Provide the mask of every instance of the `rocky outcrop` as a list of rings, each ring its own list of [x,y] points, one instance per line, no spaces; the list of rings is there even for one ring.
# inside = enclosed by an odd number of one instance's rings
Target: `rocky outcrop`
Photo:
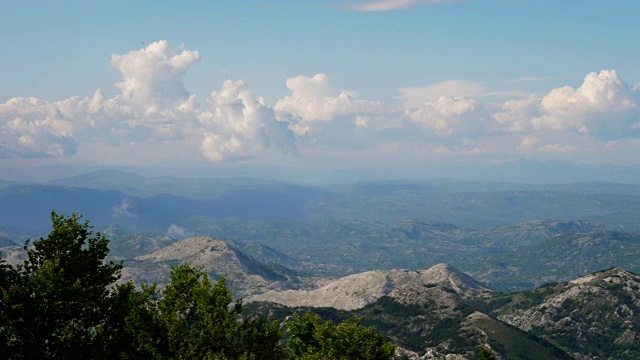
[[[388,295],[403,285],[410,284],[420,285],[437,284],[450,288],[463,296],[488,296],[493,292],[470,277],[445,264],[439,264],[430,268],[418,271],[400,270],[377,270],[352,275],[335,280],[317,289],[309,290],[272,291],[250,297],[245,301],[268,301],[290,306],[332,307],[337,309],[348,310],[360,308],[374,302],[382,296]]]
[[[521,294],[513,299],[512,303],[500,308],[495,312],[500,320],[526,331],[534,331],[569,352],[590,358],[640,358],[640,320],[637,315],[640,311],[640,276],[618,268],[614,268],[585,276],[563,284],[552,285]]]

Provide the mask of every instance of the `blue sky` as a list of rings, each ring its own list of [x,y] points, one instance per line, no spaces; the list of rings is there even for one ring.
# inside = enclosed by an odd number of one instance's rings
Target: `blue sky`
[[[636,20],[640,5],[637,1],[525,1],[489,0],[253,1],[26,1],[7,2],[0,16],[0,129],[0,165],[65,163],[113,165],[159,164],[192,162],[196,165],[240,163],[250,165],[343,166],[346,158],[351,166],[448,159],[463,161],[508,161],[520,159],[563,160],[581,163],[637,163],[640,132],[640,72],[638,67],[640,23]]]

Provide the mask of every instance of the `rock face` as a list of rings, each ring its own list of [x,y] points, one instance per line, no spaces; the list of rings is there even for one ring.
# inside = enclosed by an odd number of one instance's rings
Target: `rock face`
[[[388,296],[400,304],[409,305],[421,305],[427,302],[431,301],[436,309],[446,312],[453,312],[459,306],[464,303],[458,294],[441,286],[428,285],[413,283],[408,283],[400,286],[393,290]]]
[[[514,296],[512,302],[496,310],[499,319],[519,328],[541,336],[580,358],[594,358],[625,359],[640,358],[640,318],[636,315],[640,313],[640,276],[618,268],[614,268],[579,278],[564,284],[552,285]]]
[[[488,296],[492,294],[491,290],[483,286],[468,276],[445,264],[439,264],[427,269],[418,271],[398,270],[377,270],[352,275],[335,280],[317,289],[307,290],[272,291],[251,297],[245,301],[268,301],[290,306],[332,307],[337,309],[348,310],[360,308],[374,302],[381,297],[390,294],[399,287],[406,284],[424,285],[431,284],[440,284],[450,288],[464,296]]]
[[[127,262],[123,274],[124,281],[133,278],[139,281],[152,282],[150,281],[165,282],[168,278],[168,273],[171,266],[183,263],[187,263],[200,268],[214,278],[225,276],[229,283],[235,291],[234,295],[243,296],[267,290],[272,285],[277,282],[286,281],[287,277],[279,272],[268,267],[223,241],[207,237],[193,237],[176,242],[152,253],[136,257],[134,262]]]
[[[374,303],[353,312],[354,316],[362,316],[365,322],[379,327],[384,334],[397,342],[402,349],[401,353],[415,359],[476,359],[478,346],[489,349],[496,354],[499,359],[564,359],[568,357],[563,351],[556,347],[478,311],[466,304],[464,299],[453,290],[440,285],[431,284],[407,283],[397,287],[387,296],[381,298]]]

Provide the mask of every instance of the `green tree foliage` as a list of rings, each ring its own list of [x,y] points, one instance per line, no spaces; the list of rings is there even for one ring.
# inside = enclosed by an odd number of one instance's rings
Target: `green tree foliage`
[[[29,258],[15,268],[2,267],[1,313],[2,325],[0,332],[4,338],[5,353],[12,358],[65,358],[98,356],[94,349],[101,348],[103,338],[98,334],[106,322],[112,305],[109,286],[119,278],[122,265],[103,261],[108,253],[108,240],[98,233],[94,234],[87,222],[80,223],[78,213],[67,218],[54,212],[52,216],[52,230],[49,235],[34,242],[32,247],[25,246]]]
[[[478,348],[477,355],[477,359],[480,360],[496,360],[496,355],[490,350],[483,346],[479,346]]]
[[[321,321],[318,315],[308,312],[301,316],[295,313],[295,319],[287,323],[290,334],[287,343],[291,356],[296,359],[355,359],[368,360],[393,358],[396,346],[386,341],[373,327],[365,328],[360,326],[361,319],[348,318],[337,324],[330,321]]]
[[[215,283],[210,281],[205,273],[186,264],[172,268],[170,281],[160,298],[153,287],[143,287],[139,291],[130,285],[119,287],[119,293],[129,297],[129,314],[125,315],[124,320],[126,331],[120,342],[134,344],[129,354],[138,353],[144,358],[170,359],[280,359],[284,353],[283,349],[278,345],[282,336],[277,323],[262,317],[251,317],[241,316],[242,306],[240,301],[233,303],[231,292],[226,286],[224,277]]]

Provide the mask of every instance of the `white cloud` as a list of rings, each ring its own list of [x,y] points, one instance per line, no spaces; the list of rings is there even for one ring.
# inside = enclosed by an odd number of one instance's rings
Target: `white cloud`
[[[235,160],[255,155],[265,150],[272,148],[285,153],[296,153],[296,149],[293,134],[287,127],[287,123],[278,121],[272,108],[268,106],[263,98],[254,98],[243,82],[226,80],[220,91],[212,93],[209,102],[210,110],[199,115],[199,119],[204,130],[204,138],[200,148],[205,157],[213,161],[224,161]]]
[[[200,58],[197,52],[184,50],[179,54],[173,54],[166,41],[158,41],[143,49],[130,52],[124,55],[113,55],[112,64],[122,73],[123,81],[115,85],[122,91],[114,99],[105,99],[98,89],[91,98],[72,97],[55,102],[49,102],[33,98],[13,98],[0,106],[0,158],[18,157],[22,158],[37,157],[63,157],[75,155],[81,141],[117,144],[125,142],[167,141],[182,138],[182,130],[188,130],[192,123],[196,123],[195,110],[195,97],[187,92],[181,80],[183,73]]]
[[[73,109],[61,108],[59,103],[50,103],[34,98],[14,98],[0,105],[0,158],[38,158],[71,156],[76,153],[78,145],[76,139],[73,135],[73,124],[65,116],[65,110],[72,113]]]
[[[500,105],[501,112],[493,113],[491,116],[499,125],[504,131],[511,132],[524,132],[532,129],[531,119],[537,117],[539,113],[538,108],[539,98],[534,97],[530,97],[525,99],[509,100]]]
[[[201,106],[194,95],[189,93],[182,82],[183,75],[200,59],[197,52],[188,50],[172,51],[166,41],[159,41],[139,50],[113,56],[112,65],[122,73],[122,81],[116,85],[120,92],[113,98],[105,98],[99,89],[89,97],[72,97],[53,102],[32,98],[14,98],[0,105],[0,158],[38,158],[75,156],[75,160],[120,162],[175,161],[197,158],[218,162],[268,156],[278,153],[295,154],[299,142],[305,154],[319,152],[345,154],[349,151],[372,154],[390,144],[398,144],[396,155],[419,143],[427,154],[476,154],[500,148],[520,157],[522,153],[545,157],[570,153],[575,158],[582,156],[592,147],[610,152],[618,151],[614,144],[627,138],[640,138],[640,87],[627,85],[613,69],[588,74],[578,87],[565,86],[544,93],[507,101],[499,101],[498,97],[519,94],[513,91],[494,91],[483,83],[457,80],[444,81],[424,87],[407,87],[398,89],[402,103],[397,109],[387,108],[378,102],[361,99],[353,92],[332,88],[327,74],[287,78],[286,85],[292,93],[272,104],[253,94],[242,81],[227,81]],[[135,216],[130,204],[123,203],[113,209],[119,216]],[[625,154],[637,143],[626,141]],[[522,78],[511,81],[535,81],[541,78]]]
[[[438,136],[449,136],[455,134],[462,134],[469,133],[482,127],[483,125],[480,118],[475,101],[471,99],[463,97],[441,96],[438,99],[426,102],[418,108],[406,109],[405,114],[408,119],[419,124],[433,133]]]
[[[640,120],[637,104],[631,93],[630,87],[624,83],[614,70],[604,70],[599,73],[594,72],[587,74],[582,85],[576,89],[566,86],[552,90],[540,100],[540,117],[532,119],[533,127],[538,129],[571,130],[590,134],[596,137],[611,138],[617,138],[626,137],[632,125]]]
[[[538,142],[537,138],[533,136],[527,136],[522,139],[522,140],[519,146],[518,145],[518,150],[524,152],[530,152],[534,151]]]
[[[178,106],[182,103],[189,100],[189,94],[181,80],[182,77],[189,67],[198,62],[200,56],[198,52],[185,50],[178,54],[172,51],[167,41],[157,41],[142,49],[133,51],[123,55],[112,54],[111,64],[121,73],[123,81],[115,85],[121,90],[121,97],[126,103],[143,108],[150,113],[154,113],[163,108]]]
[[[569,153],[574,152],[578,149],[576,147],[568,145],[554,144],[547,144],[538,146],[539,140],[534,136],[525,136],[522,140],[520,144],[517,148],[518,151],[525,153],[539,153],[552,154]]]
[[[56,102],[48,102],[37,99],[12,99],[0,106],[0,158],[21,157],[63,157],[75,154],[81,142],[89,146],[103,144],[117,145],[141,143],[168,143],[181,141],[183,145],[194,146],[200,145],[203,156],[212,161],[224,161],[253,156],[258,152],[270,148],[289,153],[296,153],[293,133],[287,129],[288,124],[276,121],[274,110],[261,98],[255,99],[241,82],[226,81],[221,92],[212,93],[210,110],[200,110],[194,95],[189,94],[182,82],[182,75],[200,58],[196,51],[183,50],[179,53],[174,53],[165,41],[158,41],[142,49],[119,55],[112,55],[112,65],[121,72],[123,80],[115,85],[122,91],[115,97],[107,100],[98,89],[91,98],[74,97]]]
[[[435,4],[456,2],[462,0],[378,0],[374,1],[369,1],[348,5],[347,8],[354,11],[363,11],[367,12],[378,11],[385,11],[400,10],[409,8],[420,5],[430,5]]]
[[[362,100],[354,100],[355,94],[343,90],[339,91],[331,88],[329,84],[329,77],[325,74],[317,74],[312,77],[299,76],[287,79],[286,85],[293,93],[275,103],[275,110],[284,114],[286,119],[292,123],[291,129],[301,135],[312,129],[314,122],[329,122],[339,116],[355,114],[370,114],[383,112],[383,106],[377,102]]]
[[[382,131],[390,129],[397,129],[403,127],[403,122],[402,117],[396,114],[390,113],[389,114],[373,115],[363,115],[355,117],[354,124],[357,129],[367,129],[373,131]]]
[[[406,87],[397,89],[403,102],[406,107],[415,107],[421,105],[426,101],[436,99],[442,96],[475,97],[487,91],[483,84],[476,82],[461,80],[448,80],[429,85],[424,87]]]
[[[566,86],[554,89],[541,97],[529,97],[528,99],[507,101],[499,107],[502,111],[492,114],[492,118],[507,131],[513,131],[522,132],[536,130],[571,131],[589,135],[601,139],[615,139],[640,136],[640,131],[633,127],[640,122],[640,112],[636,93],[619,77],[615,70],[604,70],[598,73],[594,72],[587,74],[581,86],[577,88]]]
[[[493,91],[488,89],[484,83],[462,80],[447,80],[422,87],[405,87],[396,89],[400,94],[399,98],[402,100],[405,107],[417,107],[426,101],[436,99],[442,96],[477,98],[508,96],[521,96],[522,92],[508,90],[506,91]]]
[[[577,151],[577,148],[572,146],[567,145],[555,144],[547,144],[537,148],[536,151],[542,153],[558,154],[561,153],[569,153]]]

